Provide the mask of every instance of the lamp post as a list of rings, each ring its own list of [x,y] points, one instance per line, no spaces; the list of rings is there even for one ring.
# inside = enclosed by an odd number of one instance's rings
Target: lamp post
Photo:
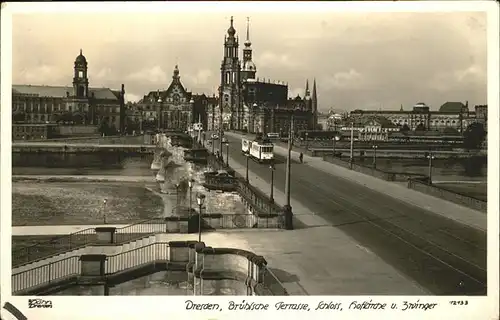
[[[269,167],[271,170],[271,183],[270,198],[270,202],[273,203],[274,203],[274,196],[273,198],[274,192],[274,173],[275,167],[273,162]]]
[[[288,137],[288,144],[287,165],[286,169],[285,192],[285,204],[284,208],[285,223],[285,227],[288,231],[293,229],[293,225],[292,208],[290,202],[290,194],[291,172],[291,155],[292,147],[293,131],[294,117],[292,112],[291,118]]]
[[[307,132],[305,132],[306,146],[306,151],[307,153],[309,142],[308,137],[309,133]]]
[[[158,99],[158,115],[157,113],[158,119],[158,128],[160,131],[161,127],[161,116],[162,110],[161,106],[162,102],[161,95]]]
[[[376,154],[378,146],[374,144],[372,146],[373,152],[374,150],[373,157],[373,168],[376,168]]]
[[[246,182],[249,183],[249,155],[245,153],[246,159]]]
[[[336,137],[335,135],[332,139],[333,141],[332,156],[333,159],[335,157],[336,145]]]
[[[201,242],[202,224],[202,207],[204,203],[205,199],[205,195],[200,193],[200,194],[197,195],[197,201],[199,208],[199,212],[198,217],[199,215],[198,228],[198,242]]]
[[[176,185],[175,183],[176,191],[176,206],[179,206],[179,189],[180,185],[178,182]]]
[[[228,168],[229,166],[229,142],[227,142],[229,141],[225,142],[226,148],[226,164]]]
[[[428,183],[430,185],[432,185],[432,160],[436,158],[434,156],[431,151],[428,155],[427,157],[429,160],[429,171],[428,176],[429,174]]]
[[[189,191],[189,216],[191,216],[192,212],[192,190],[194,181],[193,179],[189,179],[188,181]]]
[[[106,221],[106,210],[105,210],[107,202],[107,199],[104,199],[103,202],[102,213],[103,211],[103,218],[104,224],[108,223]]]
[[[352,170],[353,158],[353,154],[354,136],[354,124],[355,123],[351,122],[351,126],[350,147],[350,167]]]

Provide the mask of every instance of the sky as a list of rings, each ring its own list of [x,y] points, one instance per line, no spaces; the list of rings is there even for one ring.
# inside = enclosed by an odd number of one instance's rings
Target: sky
[[[13,19],[13,84],[71,85],[73,74],[73,63],[81,48],[87,59],[90,86],[119,88],[124,82],[128,101],[136,101],[150,91],[165,89],[170,85],[174,65],[178,64],[182,83],[189,91],[213,95],[219,85],[224,36],[228,29],[230,16],[234,15],[234,25],[240,38],[240,56],[246,34],[246,21],[250,17],[250,37],[258,78],[289,82],[289,97],[304,93],[306,79],[317,81],[318,103],[320,111],[366,109],[399,110],[402,104],[407,111],[418,102],[425,102],[435,111],[446,101],[469,101],[469,106],[487,103],[486,48],[486,14],[478,12],[433,13],[429,12],[378,13],[346,12],[283,12],[279,14],[259,11],[247,12],[240,10],[217,12],[202,12],[193,7],[191,12],[165,12],[104,14],[96,13],[54,13],[14,14]]]

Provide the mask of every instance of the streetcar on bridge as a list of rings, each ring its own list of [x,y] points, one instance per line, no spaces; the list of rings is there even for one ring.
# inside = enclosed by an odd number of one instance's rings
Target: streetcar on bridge
[[[253,140],[242,138],[242,153],[246,155],[252,159],[260,163],[268,163],[274,161],[274,146],[270,140],[266,137],[258,137]]]

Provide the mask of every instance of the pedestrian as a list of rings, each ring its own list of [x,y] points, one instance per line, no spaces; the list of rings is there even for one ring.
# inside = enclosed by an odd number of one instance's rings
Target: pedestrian
[[[300,152],[299,157],[300,163],[303,163],[303,154],[304,153]]]

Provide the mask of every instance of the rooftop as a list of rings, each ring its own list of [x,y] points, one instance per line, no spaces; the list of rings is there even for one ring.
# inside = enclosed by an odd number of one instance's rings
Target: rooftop
[[[66,98],[68,92],[71,96],[73,92],[73,87],[67,86],[57,86],[35,85],[12,85],[12,90],[13,94],[18,94],[35,95],[40,97],[61,98]],[[89,88],[89,97],[93,92],[95,99],[118,100],[119,95],[119,91],[115,91],[108,88]]]

